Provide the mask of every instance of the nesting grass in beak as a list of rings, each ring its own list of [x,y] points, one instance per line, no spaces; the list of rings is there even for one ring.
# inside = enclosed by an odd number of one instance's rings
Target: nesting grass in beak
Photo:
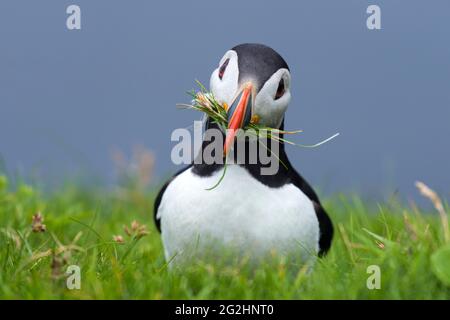
[[[210,189],[215,188],[223,178],[226,170],[226,157],[234,141],[237,129],[242,129],[254,134],[259,138],[269,139],[281,143],[285,143],[301,147],[312,148],[316,147],[329,141],[339,135],[338,133],[320,142],[313,145],[306,145],[298,144],[284,138],[284,135],[290,135],[302,132],[302,130],[287,131],[265,126],[259,123],[259,117],[250,113],[252,97],[251,91],[252,87],[244,87],[232,105],[222,104],[217,101],[212,93],[207,90],[199,81],[196,81],[200,89],[199,91],[192,90],[188,93],[192,98],[192,104],[177,104],[177,107],[187,109],[193,109],[201,112],[207,115],[212,122],[217,124],[223,131],[227,133],[224,148],[224,153],[225,161],[223,175],[217,184]],[[286,166],[278,157],[278,155],[274,155],[285,168]],[[266,145],[261,142],[261,145],[269,150]]]
[[[234,119],[233,118],[228,111],[234,106],[228,106],[226,103],[222,104],[217,101],[212,93],[207,90],[201,83],[197,81],[200,90],[198,91],[193,90],[187,93],[192,97],[192,104],[177,104],[177,107],[184,109],[193,109],[202,112],[208,116],[212,122],[217,124],[225,133]],[[244,121],[245,119],[235,119],[243,121],[242,123],[236,123],[236,127],[239,124],[243,130],[253,129],[259,137],[268,138],[278,141],[281,141],[289,144],[308,147],[315,147],[313,146],[299,145],[290,141],[279,137],[279,135],[286,135],[299,133],[303,130],[288,131],[270,127],[259,124],[259,117],[256,115],[251,115],[250,121]],[[239,96],[235,101],[239,102]]]

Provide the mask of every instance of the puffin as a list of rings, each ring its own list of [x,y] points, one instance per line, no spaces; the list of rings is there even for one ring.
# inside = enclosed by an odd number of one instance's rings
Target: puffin
[[[274,143],[278,143],[276,160],[281,163],[275,173],[265,174],[262,169],[268,164],[258,160],[236,162],[232,151],[240,139],[236,132],[255,119],[262,125],[283,130],[285,114],[291,98],[291,79],[290,70],[285,60],[273,49],[265,45],[254,43],[246,43],[235,46],[224,54],[210,78],[210,90],[217,101],[227,107],[228,127],[226,131],[206,116],[205,129],[219,129],[224,142],[223,160],[210,163],[193,160],[191,164],[177,172],[162,186],[154,201],[154,221],[161,235],[165,259],[171,265],[181,265],[201,259],[214,260],[229,254],[257,261],[275,254],[293,258],[303,264],[323,256],[329,251],[333,236],[332,222],[312,187],[293,167],[286,153],[284,142],[270,141],[266,148],[271,149]],[[198,155],[214,141],[204,138]],[[249,150],[253,142],[245,140],[245,150]]]

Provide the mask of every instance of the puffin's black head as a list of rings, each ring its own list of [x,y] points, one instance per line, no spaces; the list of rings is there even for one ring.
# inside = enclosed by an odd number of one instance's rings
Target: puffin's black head
[[[213,71],[210,81],[210,87],[213,94],[220,103],[224,103],[228,106],[229,123],[228,127],[232,134],[226,138],[229,144],[234,138],[234,132],[248,124],[251,120],[270,127],[278,128],[281,124],[286,110],[291,98],[290,89],[291,78],[288,65],[282,57],[273,49],[261,44],[241,44],[226,52],[220,61],[218,68]]]

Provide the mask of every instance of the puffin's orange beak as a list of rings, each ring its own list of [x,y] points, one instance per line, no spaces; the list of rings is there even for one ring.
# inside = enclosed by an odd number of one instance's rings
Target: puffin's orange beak
[[[228,128],[224,145],[224,155],[226,156],[234,142],[234,139],[238,130],[244,127],[250,122],[251,118],[252,93],[253,87],[251,83],[247,83],[237,97],[228,110]]]

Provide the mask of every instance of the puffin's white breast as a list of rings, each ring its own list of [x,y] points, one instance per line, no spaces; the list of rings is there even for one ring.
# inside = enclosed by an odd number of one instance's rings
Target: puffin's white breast
[[[222,174],[222,169],[209,177],[200,177],[192,173],[192,169],[188,169],[176,177],[168,186],[164,193],[156,216],[161,219],[161,232],[167,261],[176,255],[175,260],[195,258],[193,248],[198,252],[207,247],[213,242],[248,253],[257,257],[273,252],[298,256],[303,259],[318,252],[319,228],[313,204],[303,192],[291,183],[278,188],[270,188],[254,178],[243,168],[237,165],[228,165],[224,179],[215,189],[205,190],[216,184]]]

